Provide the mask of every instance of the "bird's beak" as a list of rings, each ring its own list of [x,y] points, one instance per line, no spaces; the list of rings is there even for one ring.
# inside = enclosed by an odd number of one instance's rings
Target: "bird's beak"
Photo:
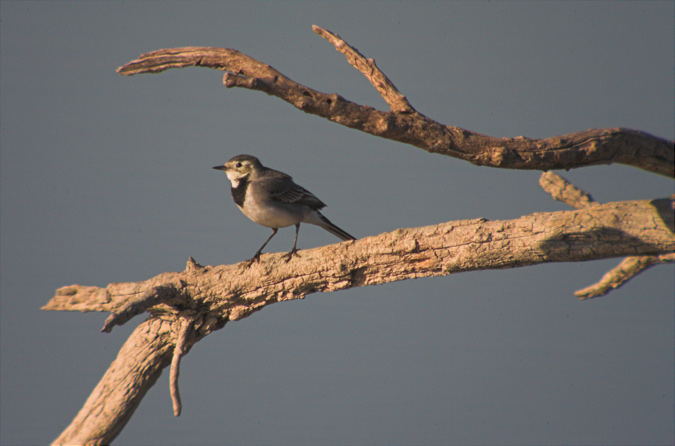
[[[226,170],[226,166],[225,165],[221,165],[219,166],[214,166],[213,169],[220,170],[226,171],[224,170]]]

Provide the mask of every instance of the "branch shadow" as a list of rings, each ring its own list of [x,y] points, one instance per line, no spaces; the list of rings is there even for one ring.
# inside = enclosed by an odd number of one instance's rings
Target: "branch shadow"
[[[675,233],[675,219],[673,206],[674,202],[671,198],[664,198],[662,199],[654,199],[649,202],[650,205],[654,207],[661,220],[671,232],[671,233]]]
[[[612,228],[601,228],[585,232],[570,233],[552,237],[540,243],[537,247],[546,258],[546,261],[572,261],[595,260],[601,258],[621,257],[626,255],[637,256],[663,254],[663,245],[647,242],[640,238],[618,229]],[[626,245],[632,247],[632,252],[627,254],[625,250]],[[622,252],[617,252],[616,246],[620,243],[622,247]]]

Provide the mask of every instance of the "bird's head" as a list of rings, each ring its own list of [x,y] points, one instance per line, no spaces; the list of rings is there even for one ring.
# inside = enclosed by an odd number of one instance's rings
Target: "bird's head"
[[[239,155],[227,161],[224,165],[212,167],[213,169],[226,171],[225,172],[228,178],[232,183],[234,187],[237,187],[240,181],[244,178],[249,177],[253,177],[262,169],[262,165],[256,157],[249,155]]]

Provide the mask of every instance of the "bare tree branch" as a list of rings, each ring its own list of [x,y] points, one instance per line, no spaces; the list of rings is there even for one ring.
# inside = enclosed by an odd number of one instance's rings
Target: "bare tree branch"
[[[551,171],[542,173],[540,178],[539,185],[556,200],[565,203],[574,208],[580,209],[599,205],[589,194],[579,189],[567,180]]]
[[[91,394],[73,421],[52,444],[57,445],[100,445],[109,444],[121,431],[133,414],[148,390],[154,385],[163,370],[171,361],[174,344],[180,323],[175,318],[173,321],[157,316],[148,319],[137,327],[123,346],[118,355]]]
[[[170,392],[173,404],[174,414],[176,417],[180,415],[182,408],[179,389],[178,380],[180,372],[180,360],[185,351],[185,349],[192,325],[195,317],[181,316],[180,321],[180,328],[175,345],[170,368]]]
[[[195,342],[228,322],[244,318],[272,303],[303,298],[309,294],[475,270],[510,268],[549,262],[579,261],[636,254],[651,255],[669,254],[675,250],[671,199],[612,203],[571,211],[533,214],[513,220],[489,221],[483,219],[456,221],[426,227],[402,229],[372,237],[302,251],[290,262],[284,262],[284,254],[264,254],[259,262],[244,270],[240,264],[202,267],[191,258],[184,272],[164,273],[143,282],[113,283],[104,288],[75,285],[59,289],[43,309],[59,311],[107,311],[128,314],[129,296],[142,296],[152,316],[136,329],[69,428],[56,440],[54,444],[102,444],[110,442],[126,423],[147,390],[175,357],[175,346],[184,336],[188,336],[184,353]],[[184,335],[182,318],[186,316],[195,319],[195,329]],[[109,327],[126,322],[128,317],[115,317]],[[168,289],[174,290],[169,300],[158,297]],[[144,305],[135,302],[136,309]]]
[[[309,294],[475,270],[511,268],[543,263],[580,261],[623,256],[653,256],[671,260],[674,249],[672,199],[596,204],[588,195],[546,173],[541,184],[557,198],[580,209],[564,212],[538,213],[507,221],[465,220],[418,228],[403,229],[367,238],[303,251],[289,263],[283,254],[266,254],[248,269],[241,265],[201,266],[190,257],[185,271],[164,273],[142,282],[112,283],[104,288],[76,285],[60,288],[43,309],[57,311],[111,311],[102,331],[107,332],[146,311],[151,315],[133,332],[78,414],[53,444],[108,444],[117,436],[165,367],[170,366],[170,387],[175,416],[180,414],[181,406],[178,383],[180,361],[194,343],[228,323],[246,317],[272,303],[303,298]],[[157,73],[172,68],[201,66],[225,71],[223,82],[226,86],[258,90],[280,98],[302,110],[355,129],[482,165],[507,168],[548,170],[600,164],[623,163],[673,178],[674,143],[641,132],[623,129],[598,129],[539,140],[524,138],[495,138],[438,123],[417,112],[375,64],[334,34],[315,26],[314,30],[337,48],[355,68],[365,75],[392,109],[386,112],[350,102],[335,94],[325,94],[294,82],[270,66],[232,49],[191,47],[154,51],[118,69],[119,74]]]
[[[402,229],[372,237],[302,251],[290,263],[283,262],[283,254],[266,254],[248,269],[243,269],[240,264],[204,268],[191,259],[184,272],[164,273],[144,282],[112,283],[105,288],[74,285],[59,289],[43,309],[57,311],[109,311],[125,314],[130,294],[144,296],[153,314],[174,314],[177,310],[205,312],[222,322],[241,319],[271,303],[300,298],[312,293],[333,291],[368,285],[373,285],[414,278],[437,276],[466,271],[519,267],[541,263],[580,261],[632,255],[656,255],[667,254],[675,250],[675,241],[670,199],[610,203],[572,211],[533,214],[513,220],[489,221],[483,219],[454,221],[426,227]],[[169,287],[176,290],[169,306],[156,296]],[[128,319],[117,317],[115,324],[123,324]]]
[[[456,127],[441,124],[415,111],[395,88],[378,69],[371,74],[366,74],[394,111],[385,112],[349,101],[336,94],[326,94],[295,82],[270,66],[232,49],[204,47],[184,47],[153,51],[119,68],[118,72],[123,75],[160,72],[168,69],[198,66],[227,71],[222,80],[226,87],[239,87],[261,91],[280,98],[303,111],[323,117],[337,123],[377,136],[416,146],[432,153],[437,153],[462,159],[477,165],[505,168],[539,170],[567,169],[595,165],[618,163],[634,166],[657,174],[674,177],[675,150],[673,142],[638,131],[620,128],[592,129],[571,134],[543,139],[490,137]],[[322,35],[331,36],[332,41],[362,72],[376,68],[375,64],[361,63],[356,55],[361,55],[334,34],[324,30]]]
[[[112,314],[107,318],[101,331],[110,333],[115,325],[122,325],[135,316],[144,312],[150,308],[160,303],[169,303],[170,299],[178,292],[173,285],[161,285],[139,294],[128,296],[123,307]]]
[[[409,113],[416,112],[404,95],[402,95],[389,79],[377,66],[373,58],[369,59],[362,55],[359,51],[348,44],[336,34],[314,25],[313,30],[319,35],[334,45],[336,50],[344,54],[350,64],[364,75],[380,94],[393,112]]]
[[[591,286],[575,292],[574,294],[581,299],[600,297],[621,286],[644,270],[654,265],[664,263],[672,263],[675,259],[675,253],[661,255],[631,256],[624,259],[618,266],[606,273],[599,282]],[[575,208],[581,209],[599,205],[590,195],[576,187],[567,180],[552,172],[544,172],[540,178],[540,184],[544,190],[551,194],[554,199],[561,201]],[[667,221],[669,217],[664,214]]]
[[[600,281],[593,285],[575,292],[574,294],[581,300],[603,296],[614,289],[618,288],[643,271],[657,264],[668,263],[675,263],[675,253],[671,253],[655,256],[627,257],[616,267],[605,274]]]

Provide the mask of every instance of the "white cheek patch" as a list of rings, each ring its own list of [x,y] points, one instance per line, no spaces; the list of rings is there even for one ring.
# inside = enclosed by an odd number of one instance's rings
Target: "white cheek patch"
[[[239,183],[241,178],[236,172],[228,170],[226,173],[227,176],[230,181],[235,188],[239,186]]]

